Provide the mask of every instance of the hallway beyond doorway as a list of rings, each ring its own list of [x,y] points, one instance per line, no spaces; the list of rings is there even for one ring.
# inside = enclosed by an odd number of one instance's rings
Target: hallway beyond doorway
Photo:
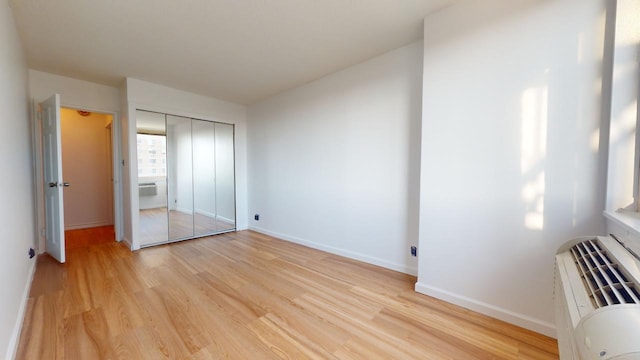
[[[65,249],[68,250],[91,246],[94,245],[107,243],[115,241],[115,233],[113,224],[112,225],[97,227],[65,231]]]

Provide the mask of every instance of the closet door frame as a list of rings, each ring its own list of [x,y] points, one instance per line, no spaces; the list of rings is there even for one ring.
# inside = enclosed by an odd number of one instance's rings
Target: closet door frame
[[[182,241],[189,240],[231,232],[237,231],[237,185],[236,162],[236,125],[232,123],[228,123],[200,118],[155,110],[150,110],[144,107],[135,107],[134,114],[137,110],[157,113],[167,116],[173,116],[190,119],[193,128],[193,121],[203,121],[214,124],[219,124],[227,126],[231,126],[232,142],[232,149],[231,153],[233,157],[232,165],[233,191],[233,228],[200,234],[195,234],[191,237],[180,238],[176,239],[169,239],[165,241],[144,245],[140,244],[140,248],[148,247]],[[167,193],[169,192],[168,188],[169,178],[169,171],[167,171]],[[192,196],[193,194],[193,165],[192,167]],[[168,197],[167,196],[167,214],[169,211]],[[167,152],[167,163],[170,155]],[[138,150],[134,147],[133,151],[134,153]],[[132,125],[135,129],[135,120]],[[195,201],[192,201],[192,205],[194,205]],[[191,145],[193,151],[193,142]],[[193,159],[193,153],[192,154],[192,161]]]

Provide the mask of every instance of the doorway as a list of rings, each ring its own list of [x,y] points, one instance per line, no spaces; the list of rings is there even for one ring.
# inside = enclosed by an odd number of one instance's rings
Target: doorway
[[[109,241],[123,241],[122,173],[120,163],[123,162],[121,152],[121,128],[120,119],[117,112],[75,108],[70,106],[61,106],[60,94],[54,94],[40,103],[32,100],[32,111],[33,161],[35,179],[34,184],[35,220],[36,232],[38,236],[38,253],[47,252],[61,263],[65,263],[65,241],[64,192],[72,186],[70,180],[64,180],[62,146],[62,107],[66,108],[65,112],[76,112],[81,116],[88,117],[92,112],[106,116],[100,124],[102,135],[106,140],[107,146],[104,156],[112,166],[106,171],[109,175],[106,180],[112,186],[106,189],[109,198],[104,205],[111,209],[106,222],[112,228],[108,231],[101,231],[100,234],[109,234]],[[102,224],[98,222],[79,222],[69,223],[75,230],[68,229],[68,231],[83,231]],[[69,162],[83,164],[75,159],[85,151],[81,149],[65,149],[66,155],[75,154]],[[82,127],[72,127],[72,134],[82,133]],[[85,210],[93,201],[84,201],[81,207]],[[75,179],[74,183],[80,187],[85,181]],[[90,172],[92,166],[86,166]]]
[[[112,145],[112,135],[113,115],[62,107],[60,111],[61,123],[62,167],[64,180],[69,186],[64,188],[64,217],[65,243],[67,249],[75,248],[105,241],[115,241],[114,224],[113,166]]]

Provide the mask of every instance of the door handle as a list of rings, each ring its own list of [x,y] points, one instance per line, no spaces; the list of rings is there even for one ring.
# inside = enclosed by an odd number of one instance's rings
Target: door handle
[[[66,182],[63,182],[63,186],[66,187],[70,187],[70,183]]]
[[[57,187],[58,185],[58,183],[56,182],[49,182],[48,185],[50,188]]]

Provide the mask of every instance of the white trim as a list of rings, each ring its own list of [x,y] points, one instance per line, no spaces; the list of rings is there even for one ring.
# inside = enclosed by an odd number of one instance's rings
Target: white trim
[[[635,128],[634,163],[633,186],[632,190],[633,202],[631,210],[636,211],[640,210],[640,141],[640,103],[638,101],[640,94],[637,88],[636,91],[635,97],[636,107],[636,123]],[[638,65],[635,66],[635,71],[638,72]],[[636,75],[635,80],[637,83],[638,79],[638,75]],[[615,73],[615,70],[612,71]],[[615,53],[613,56],[615,57]]]
[[[42,147],[41,114],[39,110],[40,103],[36,102],[35,99],[31,99],[31,117],[32,155],[33,179],[35,228],[36,242],[35,244],[36,252],[40,254],[45,252],[44,198],[42,164],[43,164],[42,153]]]
[[[121,134],[122,121],[118,112],[114,112],[113,117],[111,131],[111,138],[112,142],[111,146],[112,154],[113,197],[114,203],[114,227],[116,240],[121,241],[124,237],[124,215],[122,177],[122,132]]]
[[[161,106],[156,105],[137,102],[132,102],[134,111],[139,110],[159,113],[167,115],[182,117],[193,119],[209,121],[214,122],[231,125],[237,125],[233,122],[229,122],[229,120],[222,118],[218,116],[188,111],[183,111],[176,108]],[[231,103],[237,105],[239,104]],[[131,128],[135,128],[135,126]]]
[[[214,213],[199,209],[195,209],[195,214],[197,214],[205,216],[210,218],[215,219],[216,217],[215,213]]]
[[[640,213],[634,211],[622,209],[618,209],[617,211],[604,211],[603,214],[605,218],[613,222],[628,232],[626,235],[634,234],[636,237],[640,236]]]
[[[417,275],[417,268],[410,267],[402,264],[399,264],[353,251],[338,248],[303,239],[271,231],[261,228],[253,226],[249,226],[248,229],[254,231],[285,240],[306,246],[311,248],[346,257],[382,267],[407,274],[415,276]]]
[[[619,209],[616,211],[605,211],[603,212],[607,226],[607,233],[616,237],[617,240],[622,242],[626,247],[637,253],[640,253],[640,213],[635,211],[623,209]]]
[[[20,307],[18,311],[15,325],[10,339],[8,349],[7,347],[6,359],[15,359],[19,343],[19,339],[24,322],[24,318],[26,313],[27,305],[32,284],[36,268],[37,261],[32,261],[30,267],[29,274],[27,282],[23,292]],[[37,257],[36,257],[31,260],[37,260]]]
[[[141,247],[135,248],[134,247],[132,243],[128,238],[124,237],[122,237],[124,238],[120,241],[127,245],[128,248],[132,251],[139,250],[140,248]]]
[[[174,211],[183,213],[191,215],[193,215],[193,211],[194,210],[185,208],[179,207],[177,207],[173,209],[170,211]]]
[[[120,130],[121,128],[121,119],[117,111],[113,111],[100,109],[74,104],[65,103],[61,95],[61,108],[90,111],[91,112],[104,114],[112,116],[112,145],[111,143],[113,174],[113,196],[114,222],[113,220],[116,241],[121,241],[124,237],[124,211],[122,195],[122,172],[120,166],[122,159],[121,151],[120,147],[122,143]],[[36,218],[37,253],[44,253],[46,248],[45,244],[44,227],[44,197],[42,187],[41,187],[44,182],[42,171],[41,172],[43,162],[42,155],[42,136],[37,108],[39,103],[32,99],[32,106],[34,109],[34,113],[32,117],[33,124],[32,135],[33,146],[34,151],[33,156],[35,196],[34,202]],[[78,228],[73,226],[67,227],[65,225],[65,229],[69,229]]]
[[[522,327],[551,337],[556,338],[556,328],[554,324],[539,320],[523,314],[518,313],[477,300],[460,295],[419,282],[415,283],[415,291],[468,309],[509,323],[517,325]]]
[[[129,194],[130,226],[130,234],[131,238],[127,239],[129,242],[131,250],[137,250],[141,247],[139,234],[140,214],[139,216],[140,209],[138,188],[139,184],[138,172],[137,161],[138,163],[137,152],[137,116],[136,112],[137,108],[135,104],[129,101],[127,79],[125,79],[124,90],[125,96],[121,103],[126,104],[127,133],[123,135],[123,141],[126,141],[128,154],[122,156],[129,162],[126,165],[128,172],[128,180]],[[174,208],[175,204],[169,204],[167,200],[167,207],[169,211]],[[167,191],[169,186],[167,183]]]
[[[236,221],[232,219],[231,219],[218,215],[216,218],[217,220],[221,220],[228,223],[234,223],[235,225]]]
[[[235,220],[231,219],[206,211],[198,209],[195,209],[195,213],[198,214],[217,220],[221,220],[225,222],[231,223],[235,223]]]
[[[125,92],[124,101],[121,98],[121,106],[126,105],[126,115],[128,127],[128,133],[124,135],[128,143],[129,180],[131,221],[131,237],[132,249],[136,250],[141,248],[139,230],[139,197],[134,195],[137,191],[138,182],[137,175],[137,144],[135,137],[137,132],[136,125],[137,120],[135,115],[137,110],[154,112],[163,114],[208,121],[234,126],[234,201],[235,211],[237,211],[239,201],[238,196],[238,169],[237,148],[238,144],[237,129],[239,125],[246,127],[246,106],[224,101],[226,103],[241,107],[245,110],[244,120],[237,122],[231,121],[226,117],[222,117],[218,115],[210,115],[216,111],[208,110],[204,112],[194,112],[182,109],[178,107],[167,107],[164,105],[153,104],[130,99],[128,81],[132,80],[139,83],[146,83],[144,81],[132,78],[126,78],[124,85]],[[184,92],[185,91],[179,89],[171,88],[166,88],[172,91]],[[168,203],[168,209],[173,210],[179,210]],[[148,83],[151,85],[165,88],[166,87],[158,84]],[[247,228],[237,228],[235,230],[243,230]],[[186,94],[193,95],[198,95],[191,93],[185,92]],[[231,221],[236,223],[236,228],[238,221]],[[208,99],[220,100],[214,98]]]
[[[87,228],[100,227],[105,226],[114,225],[114,223],[108,220],[104,220],[106,221],[102,221],[87,223],[80,224],[70,225],[65,224],[65,231],[70,230],[86,229]]]

